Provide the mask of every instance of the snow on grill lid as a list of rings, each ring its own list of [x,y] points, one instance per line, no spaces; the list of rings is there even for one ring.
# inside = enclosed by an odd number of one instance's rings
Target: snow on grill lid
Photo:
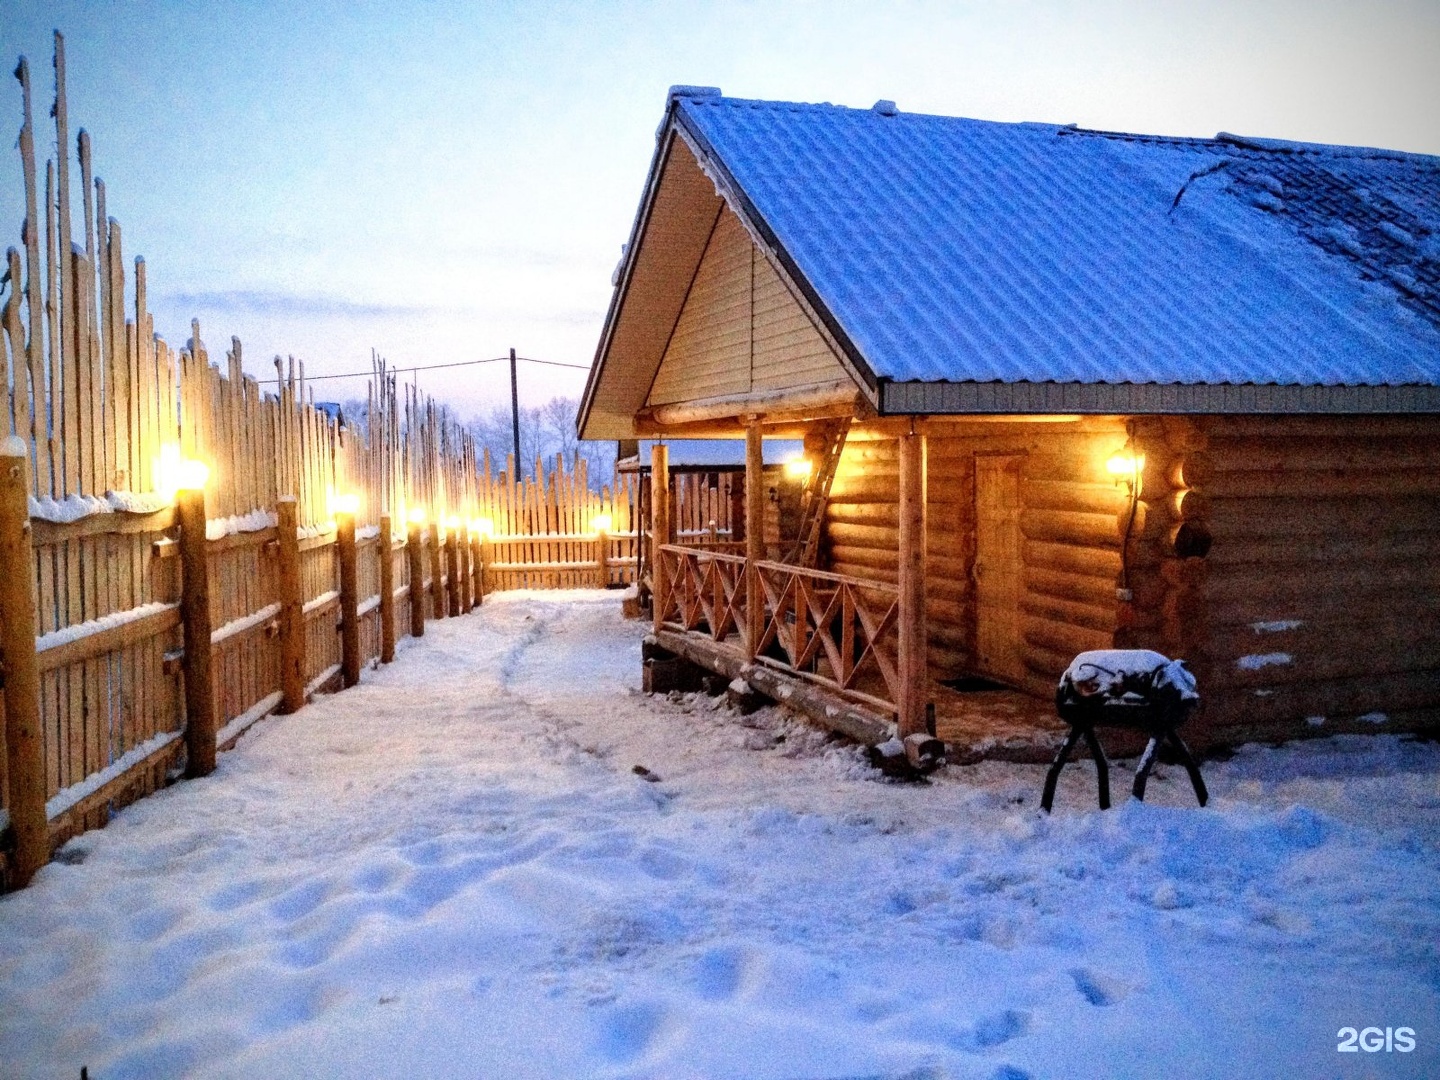
[[[679,119],[719,159],[877,376],[899,380],[1366,385],[1440,384],[1440,263],[1432,255],[1440,227],[1440,158],[1245,140],[1151,138],[1039,124],[1005,124],[919,114],[708,97],[680,100]],[[1394,229],[1416,238],[1407,246]]]

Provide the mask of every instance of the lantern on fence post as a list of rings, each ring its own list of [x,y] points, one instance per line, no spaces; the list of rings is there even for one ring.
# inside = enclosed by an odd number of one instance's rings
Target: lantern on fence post
[[[211,668],[211,623],[205,490],[209,470],[203,462],[188,460],[181,463],[176,474],[176,501],[182,583],[181,609],[184,649],[182,664],[186,710],[185,740],[187,751],[186,776],[193,778],[213,773],[216,762],[217,723]]]
[[[359,683],[361,665],[358,616],[358,563],[355,530],[355,515],[358,509],[358,497],[352,493],[335,497],[333,504],[337,529],[337,549],[339,562],[341,622],[340,627],[342,651],[342,684],[345,689]]]
[[[4,665],[5,738],[9,788],[9,817],[15,840],[14,887],[23,887],[50,856],[46,803],[46,782],[40,710],[40,685],[35,640],[35,611],[34,576],[28,569],[34,562],[29,517],[28,447],[23,439],[14,436],[0,439],[0,566],[25,567],[26,571],[0,574],[0,658]]]

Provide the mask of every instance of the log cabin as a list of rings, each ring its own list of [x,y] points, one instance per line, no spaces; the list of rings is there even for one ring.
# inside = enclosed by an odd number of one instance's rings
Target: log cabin
[[[809,472],[789,535],[750,532],[742,551],[671,542],[664,447],[654,457],[652,646],[752,684],[861,739],[921,731],[938,714],[942,736],[983,754],[1040,759],[1055,745],[1054,686],[1072,656],[1087,649],[1144,647],[1188,660],[1205,702],[1186,737],[1202,747],[1338,733],[1431,730],[1440,716],[1440,157],[1232,136],[1173,138],[905,113],[886,100],[869,109],[726,98],[712,87],[672,89],[577,421],[582,438],[746,438],[751,477],[759,477],[763,439],[803,438]],[[764,513],[761,484],[747,485],[747,512]]]

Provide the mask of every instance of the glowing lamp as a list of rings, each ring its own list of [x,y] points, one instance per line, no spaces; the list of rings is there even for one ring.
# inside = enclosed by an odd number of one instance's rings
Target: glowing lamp
[[[597,533],[610,533],[613,524],[612,515],[603,513],[594,516],[591,523],[593,531]]]
[[[811,462],[802,455],[788,460],[784,463],[784,473],[789,478],[802,480],[809,477],[811,470]]]
[[[172,501],[179,490],[202,490],[208,480],[209,468],[205,462],[195,459],[183,458],[178,443],[167,443],[162,445],[160,455],[152,461],[157,493]]]
[[[354,516],[359,508],[359,495],[354,493],[346,493],[335,496],[332,503],[332,509],[334,513]]]
[[[492,519],[487,517],[479,517],[471,520],[469,527],[472,534],[483,537],[489,537],[494,535],[494,524]]]
[[[451,515],[446,518],[444,523],[446,528],[453,532],[458,530],[461,524],[459,516]]]
[[[1145,456],[1122,452],[1109,457],[1106,464],[1107,471],[1114,479],[1117,484],[1122,483],[1129,485],[1138,490],[1141,474],[1145,465]]]
[[[194,459],[184,459],[180,464],[177,478],[179,490],[200,490],[204,488],[208,479],[210,470],[205,462]]]

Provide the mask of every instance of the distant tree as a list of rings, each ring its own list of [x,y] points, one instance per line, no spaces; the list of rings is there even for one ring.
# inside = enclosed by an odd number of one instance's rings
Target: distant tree
[[[575,424],[579,403],[575,398],[556,397],[538,407],[522,407],[519,412],[521,460],[519,466],[521,477],[533,478],[536,457],[542,458],[547,469],[552,468],[557,454],[563,454],[567,470],[574,470],[582,457],[587,463],[587,475],[592,488],[607,484],[613,479],[615,448],[612,442],[581,442],[576,435]],[[510,408],[504,405],[495,405],[470,421],[469,428],[479,447],[489,450],[493,467],[497,472],[503,469],[513,446],[512,418]]]

